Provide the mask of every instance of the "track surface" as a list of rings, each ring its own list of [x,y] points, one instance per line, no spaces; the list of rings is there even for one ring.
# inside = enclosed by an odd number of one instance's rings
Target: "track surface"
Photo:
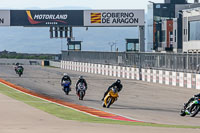
[[[0,65],[0,78],[4,79],[15,84],[42,94],[73,103],[91,107],[113,113],[122,115],[147,122],[159,123],[160,124],[187,125],[200,126],[200,115],[198,115],[194,118],[186,117],[180,117],[179,112],[182,107],[183,103],[187,101],[190,97],[199,92],[199,90],[183,88],[162,85],[149,83],[145,82],[132,80],[122,79],[123,89],[118,100],[108,109],[102,108],[100,99],[102,98],[104,92],[110,84],[114,82],[116,78],[78,72],[66,70],[62,70],[57,68],[52,68],[36,66],[24,66],[25,68],[24,75],[20,78],[15,74],[13,66]],[[88,90],[84,99],[84,101],[79,101],[76,95],[74,86],[79,76],[79,75],[83,75],[86,79],[88,83]],[[62,75],[64,72],[68,73],[72,79],[72,92],[67,97],[61,89],[60,82]]]

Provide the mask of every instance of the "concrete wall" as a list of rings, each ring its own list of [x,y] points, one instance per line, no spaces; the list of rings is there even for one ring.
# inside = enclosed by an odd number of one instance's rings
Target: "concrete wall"
[[[0,65],[13,65],[17,63],[19,63],[25,65],[30,65],[30,61],[33,61],[37,63],[37,65],[41,65],[42,60],[27,59],[10,59],[0,58]]]
[[[191,52],[189,51],[197,52],[195,51],[200,52],[200,41],[194,40],[196,41],[193,41],[183,42],[183,51],[186,52]]]
[[[61,62],[49,61],[49,65],[51,66],[60,68],[61,66]]]
[[[123,62],[125,58],[125,53],[123,52],[103,52],[87,51],[62,51],[62,60],[71,61],[87,62],[103,64],[114,64],[119,65],[118,61],[118,57],[122,57],[123,61],[122,59]],[[124,62],[121,63],[125,64]]]
[[[61,61],[61,68],[64,69],[76,71],[85,72],[94,74],[98,74],[102,75],[115,77],[118,78],[124,78],[129,79],[140,80],[140,76],[142,81],[150,82],[155,83],[168,85],[182,87],[191,88],[200,89],[200,74],[185,73],[181,72],[165,71],[161,70],[145,69],[141,69],[141,73],[139,72],[139,68],[127,67],[111,65],[96,64],[90,63],[77,62],[67,61]]]

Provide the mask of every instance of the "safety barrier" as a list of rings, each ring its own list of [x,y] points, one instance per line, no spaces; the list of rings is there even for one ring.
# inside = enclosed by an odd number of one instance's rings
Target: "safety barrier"
[[[200,74],[186,73],[181,72],[165,71],[161,70],[145,69],[141,69],[141,73],[140,72],[139,69],[140,68],[127,67],[110,65],[96,64],[79,62],[65,61],[61,61],[61,68],[64,69],[72,70],[77,71],[90,73],[94,74],[98,74],[102,75],[129,79],[140,80],[140,74],[141,74],[141,79],[143,81],[155,83],[163,84],[167,85],[183,87],[190,88],[200,89]]]
[[[0,65],[16,65],[14,64],[19,63],[23,65],[41,65],[42,64],[42,60],[34,59],[14,59],[0,58]]]
[[[51,66],[60,68],[61,64],[61,62],[51,61],[49,61],[49,65]]]

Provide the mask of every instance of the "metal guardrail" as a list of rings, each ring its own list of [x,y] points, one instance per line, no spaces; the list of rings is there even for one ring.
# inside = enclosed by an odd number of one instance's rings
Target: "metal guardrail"
[[[127,66],[131,66],[141,68],[146,68],[164,70],[181,72],[185,72],[194,73],[198,72],[200,61],[200,54],[196,54],[178,53],[179,54],[171,53],[140,53],[134,52],[136,53],[130,52],[100,52],[80,51],[62,51],[62,60],[69,61],[85,62],[89,63],[106,64],[114,65]]]

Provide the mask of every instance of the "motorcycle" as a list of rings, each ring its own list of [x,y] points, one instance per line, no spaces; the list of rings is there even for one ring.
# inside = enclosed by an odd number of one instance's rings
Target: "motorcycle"
[[[119,97],[118,92],[116,88],[112,88],[105,97],[103,103],[103,107],[109,108],[110,106],[111,105],[116,101],[118,97]]]
[[[63,91],[64,91],[67,96],[71,90],[70,85],[71,84],[70,81],[63,81],[62,85],[63,87]]]
[[[23,68],[22,67],[18,67],[17,69],[16,67],[16,72],[19,76],[20,78],[23,73]]]
[[[189,115],[191,117],[195,117],[198,113],[200,110],[200,98],[198,97],[193,97],[188,104],[184,104],[184,106],[182,110],[181,108],[180,116],[184,116]]]
[[[85,83],[79,83],[78,85],[77,92],[78,97],[79,95],[79,100],[83,100],[83,98],[85,95],[86,88],[84,84]]]

